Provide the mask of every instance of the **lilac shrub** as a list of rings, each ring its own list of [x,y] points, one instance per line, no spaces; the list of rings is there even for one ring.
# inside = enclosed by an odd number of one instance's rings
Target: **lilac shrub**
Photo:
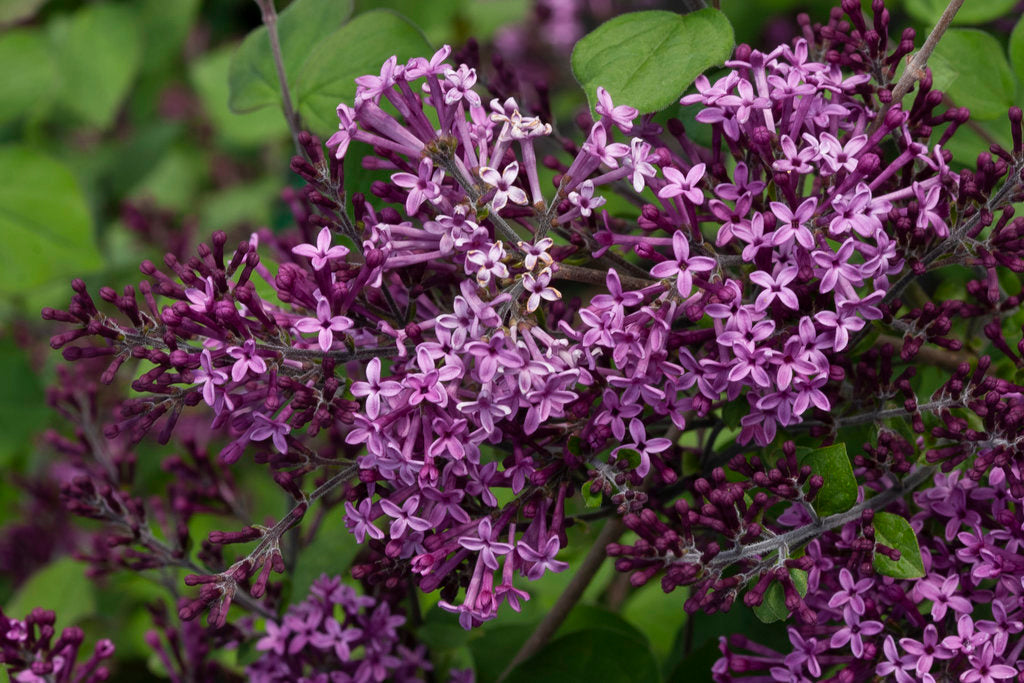
[[[131,370],[134,396],[118,403],[102,433],[126,452],[152,430],[161,442],[198,430],[203,444],[174,466],[200,472],[166,520],[202,505],[230,505],[220,485],[248,458],[267,467],[295,507],[275,524],[211,533],[196,564],[187,558],[185,536],[169,546],[151,536],[143,504],[117,490],[117,463],[101,458],[65,488],[73,510],[122,526],[121,542],[137,567],[186,566],[199,591],[179,608],[184,620],[208,610],[211,626],[224,625],[232,602],[268,619],[250,675],[259,680],[404,680],[430,668],[423,652],[397,634],[391,603],[321,578],[305,601],[280,611],[273,575],[286,569],[281,538],[321,501],[331,501],[364,551],[351,573],[375,592],[413,583],[471,630],[530,599],[529,582],[569,567],[560,559],[579,493],[600,508],[584,515],[618,515],[634,535],[606,549],[635,587],[659,577],[666,593],[685,586],[689,613],[777,603],[791,616],[792,652],[777,652],[739,635],[723,641],[719,680],[864,680],[872,675],[939,680],[941,670],[967,682],[1015,677],[1022,646],[1019,572],[1021,387],[994,369],[1019,366],[1024,347],[1002,336],[1024,295],[1020,282],[1023,225],[1011,204],[1022,199],[1021,110],[1010,110],[1013,150],[994,147],[969,171],[944,146],[970,113],[944,104],[926,71],[910,101],[892,101],[896,68],[914,47],[912,30],[890,41],[888,11],[876,0],[866,16],[856,1],[844,2],[824,25],[801,18],[803,36],[765,53],[741,44],[720,73],[700,77],[680,102],[696,123],[659,122],[598,88],[579,143],[510,97],[487,99],[474,67],[452,61],[449,47],[358,78],[354,101],[338,104],[339,129],[325,144],[304,132],[292,168],[308,185],[287,195],[297,229],[279,233],[259,230],[233,248],[219,231],[191,257],[143,263],[139,287],[99,290],[100,305],[79,280],[67,310],[45,309],[44,318],[68,325],[51,340],[67,360],[103,364],[102,383]],[[920,282],[941,266],[970,271],[964,300],[929,301]],[[345,193],[344,160],[358,151],[364,168],[380,174],[369,196]],[[976,325],[1004,359],[976,358],[961,338]],[[914,374],[927,357],[946,374],[927,393]],[[231,560],[225,545],[256,544]],[[912,519],[907,538],[895,517]]]

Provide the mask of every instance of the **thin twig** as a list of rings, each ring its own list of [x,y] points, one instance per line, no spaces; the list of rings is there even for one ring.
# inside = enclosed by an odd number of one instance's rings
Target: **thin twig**
[[[558,262],[558,269],[553,271],[553,278],[602,286],[606,285],[607,272],[590,268]],[[635,290],[646,288],[660,281],[635,277],[627,275],[619,275],[620,283],[626,288]]]
[[[964,362],[971,363],[977,361],[977,356],[967,351],[957,351],[927,346],[922,346],[917,352],[915,357],[924,361],[928,364],[955,371]],[[877,337],[875,346],[890,343],[898,351],[903,348],[904,339],[886,334],[881,334]]]
[[[950,0],[946,8],[920,50],[910,59],[905,70],[892,92],[891,100],[884,110],[877,117],[869,130],[873,131],[880,126],[888,109],[897,104],[908,94],[913,86],[923,75],[927,62],[939,41],[952,22],[956,14],[965,0]]]
[[[298,138],[300,130],[297,116],[292,103],[286,75],[277,27],[278,16],[274,4],[274,0],[255,0],[261,11],[263,23],[266,27],[281,92],[284,114],[288,124],[297,154],[302,156],[302,150]]]
[[[555,604],[525,642],[498,679],[498,683],[502,683],[516,666],[536,653],[558,629],[580,598],[606,557],[605,547],[619,538],[626,528],[623,522],[618,517],[608,520],[570,582]]]

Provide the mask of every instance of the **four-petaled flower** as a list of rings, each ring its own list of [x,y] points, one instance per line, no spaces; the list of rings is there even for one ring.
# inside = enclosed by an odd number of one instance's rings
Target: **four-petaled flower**
[[[232,380],[239,383],[250,371],[258,376],[268,371],[265,360],[258,354],[254,339],[247,339],[241,347],[231,347],[227,348],[227,354],[236,359],[231,371]]]
[[[419,495],[413,495],[406,499],[400,507],[387,498],[381,498],[380,503],[382,511],[390,517],[394,518],[390,525],[389,532],[392,539],[402,538],[408,528],[422,532],[429,530],[432,526],[431,522],[414,514],[418,511],[420,499]]]
[[[569,567],[568,563],[554,559],[561,548],[557,535],[552,535],[536,550],[525,541],[520,541],[516,546],[517,553],[524,561],[533,564],[526,572],[527,579],[534,580],[539,579],[546,570],[556,573],[563,571]]]
[[[633,126],[632,120],[636,118],[639,113],[638,109],[625,105],[614,106],[610,94],[602,87],[600,86],[596,89],[598,101],[595,107],[596,113],[603,117],[618,127],[623,133],[627,133],[631,131]]]
[[[698,256],[690,257],[690,251],[689,240],[682,231],[676,231],[673,235],[672,240],[674,260],[666,260],[654,266],[650,272],[652,276],[658,278],[677,276],[676,286],[679,295],[685,297],[689,296],[693,288],[693,273],[707,272],[713,270],[717,264],[715,260],[709,257]]]
[[[514,547],[510,544],[493,540],[492,524],[489,517],[485,517],[480,522],[476,529],[477,536],[463,536],[458,539],[459,545],[469,550],[479,552],[480,558],[484,566],[493,571],[498,570],[499,566],[497,556],[509,554]]]
[[[669,182],[656,193],[660,198],[671,198],[681,195],[694,205],[701,205],[704,201],[704,194],[698,185],[704,176],[706,166],[703,162],[695,165],[685,174],[673,167],[667,166],[663,168],[663,172]]]
[[[552,275],[550,270],[543,270],[535,279],[532,274],[528,273],[523,275],[522,282],[524,290],[530,294],[526,307],[528,312],[534,312],[539,306],[542,299],[550,301],[555,301],[561,298],[561,293],[557,290],[549,286],[551,281]]]
[[[579,191],[571,191],[568,196],[569,202],[573,205],[579,208],[580,214],[585,217],[591,216],[594,209],[604,205],[606,201],[604,197],[594,197],[594,186],[592,181],[586,180],[580,186]]]
[[[514,185],[519,172],[519,162],[513,161],[507,165],[502,172],[490,167],[485,166],[481,167],[479,173],[482,180],[489,185],[495,188],[495,192],[490,204],[492,210],[497,212],[504,208],[509,201],[521,205],[525,205],[529,202],[525,191]]]
[[[329,351],[334,344],[334,332],[342,332],[352,328],[354,324],[352,320],[344,316],[332,316],[331,305],[327,298],[322,297],[317,301],[316,318],[303,318],[295,322],[295,329],[303,333],[318,333],[318,343],[322,351]]]
[[[409,216],[415,215],[424,201],[433,201],[440,197],[441,191],[440,185],[444,177],[443,169],[434,169],[430,158],[424,157],[420,162],[417,176],[404,172],[394,173],[391,178],[395,185],[409,190],[406,200],[405,207],[406,211]]]
[[[331,259],[342,259],[349,253],[349,249],[342,245],[332,245],[331,230],[327,227],[323,227],[318,234],[315,246],[311,244],[300,244],[291,249],[294,254],[310,258],[314,270],[322,270]]]

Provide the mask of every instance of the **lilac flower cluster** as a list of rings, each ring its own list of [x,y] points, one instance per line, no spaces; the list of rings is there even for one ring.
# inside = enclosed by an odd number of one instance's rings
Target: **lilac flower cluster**
[[[900,581],[878,575],[851,562],[837,560],[856,537],[856,529],[844,528],[812,541],[806,549],[810,564],[806,602],[818,612],[815,622],[788,627],[792,652],[780,653],[738,636],[721,639],[722,658],[715,667],[716,681],[754,680],[766,672],[772,681],[799,682],[825,680],[825,671],[841,665],[840,681],[866,680],[871,674],[900,682],[958,680],[965,683],[1017,680],[1024,667],[1024,610],[1022,598],[1020,547],[1022,540],[1021,497],[1010,487],[1004,468],[993,468],[985,486],[956,472],[934,475],[934,486],[914,495],[913,526],[921,541],[926,574],[919,579]],[[885,624],[902,624],[896,633]]]
[[[64,628],[58,637],[55,631],[56,614],[52,611],[36,608],[23,620],[9,617],[0,612],[0,664],[10,679],[19,683],[91,683],[107,680],[110,671],[101,663],[114,655],[115,645],[108,639],[102,639],[97,642],[90,657],[84,662],[77,662],[79,651],[85,638],[82,629],[74,626]]]
[[[282,683],[296,681],[304,683],[364,683],[370,681],[422,681],[421,673],[433,670],[424,645],[407,647],[399,630],[406,622],[406,617],[393,613],[390,603],[359,594],[339,578],[322,575],[312,586],[306,599],[289,607],[280,624],[269,619],[266,625],[266,634],[257,641],[256,648],[264,654],[245,670],[250,680],[259,683]],[[465,673],[452,671],[452,681],[462,681]]]
[[[987,356],[970,369],[958,334],[976,322],[1012,365],[1021,361],[1001,331],[1024,299],[1024,290],[1006,291],[1000,273],[1024,270],[1024,225],[1011,206],[1022,197],[1021,111],[1011,110],[1014,147],[980,159],[977,170],[954,170],[944,143],[967,118],[966,110],[945,108],[926,73],[910,106],[891,102],[896,65],[914,48],[912,32],[889,49],[889,14],[878,0],[868,16],[851,0],[823,26],[803,22],[804,36],[767,54],[741,45],[715,81],[702,77],[681,101],[710,132],[710,147],[697,144],[675,118],[662,127],[597,88],[595,114],[578,145],[512,98],[482,98],[474,67],[449,62],[450,48],[358,78],[354,102],[338,104],[339,129],[323,147],[307,133],[291,166],[309,185],[286,195],[299,229],[292,234],[254,233],[231,252],[221,231],[186,261],[168,253],[165,271],[146,261],[139,287],[98,293],[118,314],[103,313],[80,280],[67,310],[46,309],[43,317],[73,326],[51,340],[67,359],[110,361],[100,378],[108,384],[128,361],[148,362],[104,431],[110,439],[137,440],[158,424],[164,442],[188,408],[211,414],[223,468],[251,453],[296,504],[278,523],[210,535],[216,555],[187,580],[200,594],[179,611],[187,619],[212,606],[211,623],[223,624],[232,599],[266,611],[270,574],[284,570],[281,539],[319,501],[333,501],[355,538],[371,550],[352,571],[369,585],[395,587],[411,577],[470,629],[529,599],[522,583],[568,567],[559,559],[578,488],[609,501],[597,514],[621,514],[637,540],[607,547],[636,586],[659,576],[666,591],[689,586],[688,611],[728,609],[741,593],[752,607],[776,584],[803,625],[794,629],[804,659],[727,659],[719,674],[761,662],[803,676],[852,656],[872,660],[893,607],[866,594],[897,583],[874,574],[872,560],[901,554],[876,538],[872,519],[942,469],[962,468],[972,482],[1001,475],[1011,496],[1024,495],[1019,472],[1022,387],[991,375]],[[368,637],[356,605],[339,620],[332,601],[320,594],[264,638],[268,666],[302,676],[286,656],[308,651],[348,663],[348,641]],[[815,501],[829,482],[800,461],[797,448],[825,445],[863,424],[877,428],[854,463],[861,498],[845,511],[819,516]],[[150,561],[189,565],[139,532],[137,507],[111,489],[78,480],[68,496],[85,514],[125,522]],[[971,299],[904,308],[900,296],[930,269],[964,263],[986,274],[966,287]],[[955,599],[948,549],[912,599],[892,597],[898,617],[918,625],[913,601]],[[911,360],[938,351],[950,376],[929,400],[919,401]],[[365,151],[363,167],[381,174],[369,197],[345,194],[343,160]],[[1020,653],[992,643],[960,658],[995,671]],[[383,642],[360,664],[367,676],[390,675]],[[912,650],[895,638],[891,671],[904,671]],[[230,564],[218,553],[228,543],[257,544]],[[867,336],[880,327],[899,335],[872,345]],[[731,448],[715,454],[716,437],[730,428]],[[792,580],[793,571],[809,574],[806,598]],[[911,422],[911,438],[889,429],[893,420]]]

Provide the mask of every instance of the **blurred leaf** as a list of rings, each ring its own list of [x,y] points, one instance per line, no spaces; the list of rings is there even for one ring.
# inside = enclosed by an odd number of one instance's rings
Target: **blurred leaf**
[[[957,106],[970,108],[973,119],[992,119],[1005,116],[1007,109],[1014,104],[1016,83],[1000,42],[992,34],[976,29],[950,29],[943,36],[929,60],[928,65],[932,71],[935,89],[945,91]],[[979,83],[984,83],[985,87],[979,87]]]
[[[468,33],[481,42],[490,40],[499,29],[528,19],[532,4],[527,0],[468,0],[463,3],[463,10],[469,24]]]
[[[24,351],[9,337],[0,338],[0,436],[0,468],[9,468],[17,457],[26,455],[31,451],[33,438],[37,431],[46,425],[50,414],[43,386],[38,375],[31,365]]]
[[[351,0],[296,0],[278,15],[278,32],[285,73],[294,99],[296,95],[294,87],[300,68],[320,40],[340,27],[351,14],[352,6]],[[280,88],[266,27],[262,26],[249,33],[235,54],[230,65],[230,108],[236,112],[244,112],[280,103]]]
[[[1024,15],[1019,21],[1018,21],[1009,38],[1009,56],[1011,66],[1019,81],[1024,85]]]
[[[635,106],[642,113],[658,111],[674,103],[680,95],[704,70],[729,58],[733,48],[733,30],[727,18],[718,10],[707,8],[684,15],[666,11],[647,11],[624,14],[606,22],[577,42],[572,54],[572,70],[593,108],[596,101],[596,88],[601,85],[609,92],[615,104]]]
[[[433,651],[446,651],[455,650],[469,644],[473,640],[479,637],[480,631],[463,629],[451,613],[434,606],[424,614],[422,623],[416,628],[416,636]]]
[[[0,36],[0,62],[3,66],[3,75],[0,84],[0,125],[16,119],[27,113],[56,88],[57,72],[48,41],[39,29],[27,28],[11,30]]]
[[[311,585],[321,574],[346,576],[352,562],[359,550],[359,545],[344,524],[344,509],[339,506],[328,511],[311,543],[300,551],[295,570],[291,575],[293,599],[297,601],[305,597]]]
[[[22,22],[34,16],[43,5],[46,4],[47,0],[0,0],[0,26]]]
[[[162,156],[159,162],[132,191],[132,198],[150,198],[160,206],[188,213],[201,186],[205,182],[209,165],[204,155],[195,147],[182,145],[171,149]]]
[[[103,262],[94,242],[92,222],[82,193],[74,177],[64,165],[35,150],[20,146],[0,147],[0,233],[4,236],[5,266],[0,272],[0,293],[21,294],[56,278],[80,274],[99,268]]]
[[[599,680],[603,683],[633,683],[637,681],[660,681],[660,675],[656,661],[649,649],[634,641],[624,642],[621,633],[599,628],[592,628],[575,632],[555,639],[533,656],[515,668],[506,679],[507,683],[564,683],[568,681],[582,681]]]
[[[639,644],[646,648],[648,645],[646,636],[635,626],[621,616],[603,607],[593,605],[579,604],[572,609],[554,636],[556,638],[576,632],[592,629],[600,629],[617,633],[620,637]]]
[[[87,5],[76,12],[69,21],[56,24],[51,35],[62,79],[61,95],[63,104],[84,121],[99,128],[109,127],[128,91],[141,63],[142,48],[136,14],[130,5],[122,4],[99,3]]]
[[[148,72],[156,71],[183,52],[183,46],[200,4],[200,0],[143,0],[139,4],[139,13],[141,30],[145,47],[142,60],[142,70]]]
[[[400,15],[388,10],[374,10],[358,16],[342,28],[320,41],[303,66],[294,87],[296,103],[305,123],[317,134],[326,136],[337,130],[336,108],[339,102],[352,102],[355,94],[355,78],[368,74],[379,74],[382,63],[395,54],[400,64],[415,56],[431,57],[433,51],[419,29]]]
[[[767,624],[788,619],[791,613],[785,602],[785,592],[781,584],[774,580],[765,593],[761,604],[753,608],[754,613],[760,621]],[[800,596],[806,595],[807,589],[807,572],[799,569],[790,569],[789,574]]]
[[[966,0],[958,11],[953,21],[953,25],[963,25],[980,24],[993,20],[1010,12],[1017,3],[1017,0]],[[905,0],[904,6],[907,12],[915,19],[931,26],[937,22],[948,4],[948,0]]]
[[[646,636],[652,650],[660,660],[667,656],[672,647],[676,633],[688,617],[683,607],[686,593],[681,591],[667,595],[662,588],[660,581],[652,580],[640,588],[632,590],[621,612],[624,618]]]
[[[220,190],[204,198],[200,210],[200,225],[225,228],[242,224],[269,224],[272,206],[280,190],[280,181],[275,177],[270,176],[248,184],[232,186],[226,189]]]
[[[536,623],[506,624],[483,628],[481,637],[475,638],[468,643],[475,662],[474,671],[476,683],[494,683],[536,627]]]
[[[240,114],[232,111],[228,105],[229,91],[228,76],[233,54],[233,46],[228,46],[204,55],[189,65],[189,78],[198,93],[218,135],[228,145],[244,147],[260,147],[271,141],[280,140],[288,135],[287,123],[277,110],[269,109]]]
[[[392,10],[400,14],[421,29],[433,44],[454,43],[459,33],[469,30],[462,15],[465,6],[474,4],[465,0],[433,0],[426,2],[419,0],[355,0],[355,15],[359,16],[366,12],[378,9]],[[474,33],[474,37],[483,38]]]
[[[874,516],[875,541],[900,551],[901,555],[899,561],[895,562],[880,553],[874,553],[873,567],[881,574],[900,579],[920,578],[925,575],[923,562],[916,535],[906,519],[898,515],[885,512],[877,512]]]
[[[822,476],[824,484],[812,503],[819,515],[826,516],[846,511],[856,503],[858,491],[857,483],[852,468],[845,443],[841,442],[832,445],[813,450],[800,456],[798,460],[801,465],[810,465],[812,473]]]
[[[36,607],[55,611],[57,616],[55,630],[59,634],[61,629],[74,624],[96,611],[96,603],[92,583],[85,575],[85,565],[69,557],[62,557],[38,571],[23,584],[4,608],[3,612],[13,618],[22,619]]]

